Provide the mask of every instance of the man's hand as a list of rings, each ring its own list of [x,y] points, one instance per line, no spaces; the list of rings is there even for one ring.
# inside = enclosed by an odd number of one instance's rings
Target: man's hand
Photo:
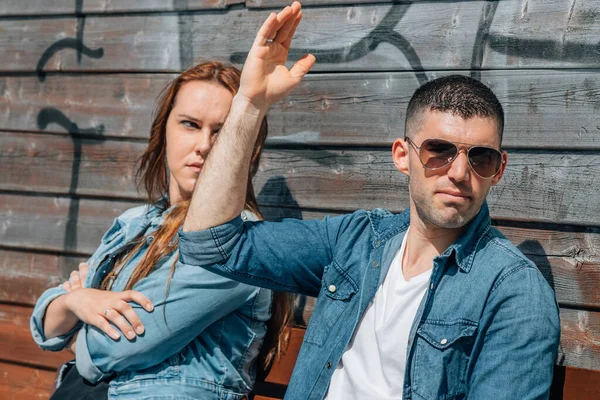
[[[252,152],[256,143],[258,130],[271,104],[280,100],[288,93],[295,88],[314,63],[316,59],[310,54],[299,60],[289,71],[285,65],[293,35],[302,17],[299,3],[295,2],[290,6],[285,8],[278,14],[271,14],[260,28],[243,68],[239,90],[234,98],[227,118],[199,176],[183,228],[185,232],[201,230],[220,225],[239,215],[245,205],[249,166]]]
[[[289,71],[285,65],[293,36],[302,17],[300,2],[295,1],[291,6],[285,7],[279,14],[271,13],[260,29],[249,53],[243,68],[238,96],[244,98],[264,114],[272,104],[280,100],[296,87],[315,62],[315,57],[311,54],[303,56]]]

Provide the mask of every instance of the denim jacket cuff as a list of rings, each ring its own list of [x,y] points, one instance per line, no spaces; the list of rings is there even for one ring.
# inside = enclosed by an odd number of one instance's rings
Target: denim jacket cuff
[[[84,325],[81,329],[77,338],[76,347],[76,368],[82,377],[94,384],[111,375],[110,373],[104,373],[94,365],[87,343],[87,330],[89,329],[89,325]]]
[[[59,351],[65,348],[74,334],[78,331],[81,326],[80,322],[72,329],[68,332],[59,336],[47,339],[44,334],[43,321],[48,307],[52,301],[68,292],[60,286],[48,290],[42,295],[36,304],[30,320],[30,329],[34,340],[39,347],[45,350],[54,351]]]
[[[225,224],[204,230],[188,232],[179,230],[179,251],[181,263],[200,266],[207,265],[211,265],[222,262],[228,259],[233,249],[237,243],[243,226],[243,220],[240,215]]]

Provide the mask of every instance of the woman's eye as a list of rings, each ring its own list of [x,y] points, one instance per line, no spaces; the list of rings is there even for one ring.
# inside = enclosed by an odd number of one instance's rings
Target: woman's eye
[[[217,135],[220,131],[220,129],[217,129],[212,132],[213,135]]]
[[[192,128],[197,129],[200,127],[195,122],[187,120],[185,120],[181,121],[182,126],[183,125],[187,128]]]

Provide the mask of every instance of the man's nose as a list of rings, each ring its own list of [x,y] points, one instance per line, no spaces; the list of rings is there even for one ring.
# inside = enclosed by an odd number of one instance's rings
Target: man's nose
[[[457,155],[451,164],[447,174],[449,178],[453,181],[459,182],[464,181],[469,179],[470,175],[470,168],[468,164],[468,157],[466,151],[461,150]]]

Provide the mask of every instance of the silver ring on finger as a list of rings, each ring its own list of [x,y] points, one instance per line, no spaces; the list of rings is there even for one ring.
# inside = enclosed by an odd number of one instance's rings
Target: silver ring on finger
[[[111,310],[111,308],[107,308],[104,312],[104,316],[107,316],[108,314]]]
[[[274,39],[267,39],[269,38],[265,39],[266,44],[269,44],[274,42]]]

